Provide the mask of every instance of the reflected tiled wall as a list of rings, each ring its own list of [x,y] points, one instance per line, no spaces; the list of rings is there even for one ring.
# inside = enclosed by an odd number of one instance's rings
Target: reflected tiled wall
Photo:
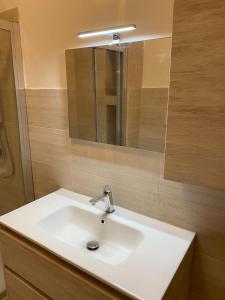
[[[112,188],[116,204],[190,230],[196,231],[198,235],[195,254],[191,289],[191,300],[223,300],[220,295],[225,295],[225,193],[168,181],[162,178],[163,168],[163,155],[159,153],[135,150],[91,143],[74,141],[69,138],[68,129],[66,92],[62,90],[27,90],[27,97],[29,125],[35,190],[36,197],[40,197],[61,187],[66,188],[92,196],[99,194],[104,184],[109,184]]]
[[[168,88],[143,88],[142,90],[140,110],[140,122],[139,147],[143,149],[164,153],[165,143],[166,121],[167,110],[168,98]]]
[[[126,117],[123,118],[126,119],[126,131],[125,138],[126,142],[125,144],[129,147],[139,147],[140,122],[140,107],[141,91],[143,72],[143,42],[132,43],[132,47],[128,47],[127,52],[127,57],[126,84],[126,108],[124,108],[125,113]]]

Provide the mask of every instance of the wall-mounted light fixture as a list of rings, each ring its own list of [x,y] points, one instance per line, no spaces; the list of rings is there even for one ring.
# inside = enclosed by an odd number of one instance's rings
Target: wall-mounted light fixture
[[[112,36],[113,40],[113,43],[116,44],[120,42],[120,38],[119,33],[127,32],[132,31],[136,29],[136,25],[132,24],[128,25],[122,26],[118,26],[118,27],[99,29],[101,30],[90,31],[78,33],[78,37],[81,38],[87,38],[99,36],[106,35]]]

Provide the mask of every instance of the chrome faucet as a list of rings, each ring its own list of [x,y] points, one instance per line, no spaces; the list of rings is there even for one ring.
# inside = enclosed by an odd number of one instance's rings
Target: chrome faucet
[[[103,194],[94,198],[89,201],[92,205],[95,205],[97,202],[102,201],[105,203],[106,207],[105,213],[113,213],[115,210],[113,201],[111,188],[107,185],[105,186],[104,187]]]

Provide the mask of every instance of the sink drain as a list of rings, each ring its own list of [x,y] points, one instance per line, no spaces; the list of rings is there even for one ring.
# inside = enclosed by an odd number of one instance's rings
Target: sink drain
[[[97,241],[89,241],[87,244],[87,249],[91,251],[94,251],[98,249],[99,247],[99,242]]]

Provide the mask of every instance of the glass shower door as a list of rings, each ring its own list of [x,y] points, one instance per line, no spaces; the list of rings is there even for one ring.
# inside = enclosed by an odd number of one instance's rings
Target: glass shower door
[[[10,99],[15,99],[15,95],[11,95],[15,91],[13,70],[10,65],[10,60],[11,48],[10,50],[11,42],[11,36],[10,31],[5,30],[0,28],[0,42],[1,40],[0,49],[0,179],[6,178],[8,177],[12,177],[14,172],[14,165],[9,144],[9,140],[8,133],[6,123],[3,116],[7,116],[8,112],[6,111],[5,100],[9,99],[9,91],[11,94]],[[8,111],[12,106],[7,105]]]
[[[26,203],[27,190],[24,179],[24,166],[22,161],[24,153],[24,148],[21,139],[21,131],[23,126],[20,115],[21,111],[19,107],[21,99],[19,96],[22,92],[19,88],[19,72],[18,65],[15,66],[15,56],[16,46],[13,37],[14,31],[13,24],[0,20],[0,215],[4,214]],[[29,159],[27,161],[29,165]]]

